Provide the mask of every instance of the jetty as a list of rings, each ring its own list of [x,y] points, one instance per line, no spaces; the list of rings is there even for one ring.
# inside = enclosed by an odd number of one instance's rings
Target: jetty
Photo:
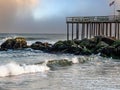
[[[119,39],[120,41],[120,15],[111,15],[107,16],[89,16],[73,17],[66,17],[67,31],[67,40],[82,39],[87,38],[91,38],[95,36],[101,36],[112,37],[116,39]],[[120,12],[120,10],[117,11]]]

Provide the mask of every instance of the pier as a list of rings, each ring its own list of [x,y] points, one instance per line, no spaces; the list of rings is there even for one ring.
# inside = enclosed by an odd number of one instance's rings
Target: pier
[[[85,16],[81,17],[68,17],[66,18],[67,30],[67,40],[82,39],[87,38],[91,38],[95,36],[101,36],[112,37],[116,39],[119,39],[120,41],[120,15],[112,15],[110,16],[87,16],[83,17]]]

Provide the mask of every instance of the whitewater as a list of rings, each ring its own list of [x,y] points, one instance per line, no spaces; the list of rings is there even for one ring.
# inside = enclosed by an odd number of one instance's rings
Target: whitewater
[[[120,90],[120,60],[116,60],[111,58],[104,58],[99,56],[99,53],[98,55],[84,56],[68,54],[55,54],[45,53],[39,50],[34,50],[27,48],[29,49],[20,50],[16,50],[0,51],[0,90],[51,90]],[[66,35],[62,34],[1,34],[0,37],[0,44],[2,43],[9,38],[22,37],[26,38],[28,45],[30,45],[35,42],[38,41],[44,42],[48,42],[52,44],[59,40],[64,40],[66,39]],[[61,66],[57,64],[53,64],[54,69],[48,66],[47,64],[49,61],[56,60],[62,60],[64,59],[72,62],[72,65],[68,66]]]

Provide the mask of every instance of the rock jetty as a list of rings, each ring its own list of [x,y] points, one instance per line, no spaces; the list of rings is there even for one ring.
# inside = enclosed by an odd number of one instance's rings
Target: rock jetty
[[[33,49],[36,50],[41,50],[48,53],[68,53],[78,55],[84,55],[99,54],[104,57],[111,57],[116,59],[120,59],[120,40],[116,40],[115,38],[106,37],[102,36],[95,36],[94,38],[90,39],[84,38],[86,39],[79,40],[75,40],[71,41],[73,40],[63,41],[59,41],[54,44],[53,45],[48,43],[36,42],[29,46],[27,46],[27,43],[25,39],[21,37],[18,37],[14,39],[9,39],[5,41],[5,42],[1,44],[1,50],[15,49],[19,49],[28,48],[28,47]]]

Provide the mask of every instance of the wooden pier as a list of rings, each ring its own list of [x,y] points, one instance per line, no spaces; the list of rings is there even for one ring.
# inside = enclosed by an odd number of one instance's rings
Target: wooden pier
[[[95,36],[100,36],[113,37],[117,39],[120,39],[120,16],[118,15],[114,16],[98,16],[82,17],[68,17],[66,18],[67,28],[67,40],[73,39],[71,40],[78,39],[91,38]]]

